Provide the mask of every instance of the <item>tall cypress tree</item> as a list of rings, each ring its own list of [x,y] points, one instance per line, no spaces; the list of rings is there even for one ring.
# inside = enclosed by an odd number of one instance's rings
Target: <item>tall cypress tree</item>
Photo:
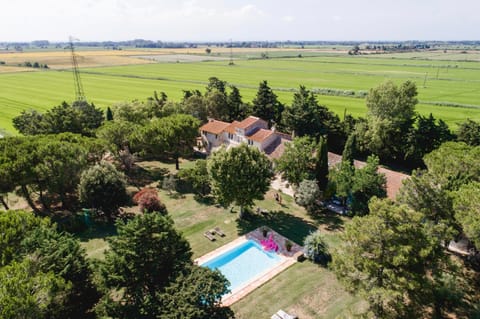
[[[356,150],[355,147],[356,142],[356,138],[355,134],[350,134],[346,142],[342,155],[342,160],[343,162],[347,162],[351,165],[354,165],[354,159]]]
[[[109,121],[113,121],[113,113],[110,107],[107,107],[106,114],[106,120]]]
[[[321,191],[323,191],[327,188],[328,180],[328,150],[326,137],[320,137],[319,140],[317,150],[317,160],[315,168],[317,182]]]

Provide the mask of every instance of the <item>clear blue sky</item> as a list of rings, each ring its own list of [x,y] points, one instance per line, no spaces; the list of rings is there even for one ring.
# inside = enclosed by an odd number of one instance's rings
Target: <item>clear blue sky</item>
[[[69,35],[73,35],[83,41],[124,40],[138,38],[168,41],[228,41],[231,37],[234,41],[251,40],[448,40],[480,40],[480,0],[328,0],[187,0],[4,0],[0,6],[0,41],[26,41],[44,39],[55,41],[66,41]]]

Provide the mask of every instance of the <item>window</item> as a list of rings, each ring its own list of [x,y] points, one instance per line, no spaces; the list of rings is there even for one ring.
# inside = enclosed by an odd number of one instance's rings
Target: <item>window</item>
[[[231,140],[233,140],[233,134],[229,133],[228,134],[228,138]]]
[[[248,140],[248,145],[253,145],[253,141],[249,139]]]

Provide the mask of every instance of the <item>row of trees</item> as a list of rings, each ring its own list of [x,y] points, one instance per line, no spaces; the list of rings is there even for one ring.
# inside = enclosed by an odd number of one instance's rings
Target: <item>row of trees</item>
[[[104,261],[95,262],[95,267],[87,258],[79,242],[70,235],[59,232],[47,218],[36,217],[30,213],[21,211],[0,212],[0,225],[4,235],[0,239],[0,313],[1,318],[94,318],[96,314],[101,317],[132,318],[233,318],[233,313],[229,308],[220,306],[221,296],[228,292],[228,282],[222,274],[193,264],[191,248],[186,240],[174,229],[172,220],[168,215],[155,212],[139,215],[127,222],[117,221],[118,235],[109,239],[110,248],[106,253]]]
[[[183,99],[178,102],[169,101],[165,93],[155,93],[143,103],[138,101],[118,103],[107,109],[107,120],[144,126],[154,119],[162,118],[175,114],[188,114],[199,120],[201,124],[207,121],[208,117],[230,122],[243,119],[250,115],[255,115],[267,121],[269,125],[298,137],[309,136],[317,139],[321,136],[327,136],[329,149],[336,152],[341,152],[349,135],[354,134],[357,153],[353,155],[366,157],[371,154],[377,155],[381,162],[400,164],[409,168],[423,167],[423,156],[438,147],[443,142],[456,139],[477,146],[480,142],[480,123],[468,120],[460,124],[456,137],[442,120],[437,120],[431,114],[425,117],[416,113],[415,107],[418,102],[416,85],[408,80],[399,86],[388,81],[369,91],[366,101],[368,111],[365,118],[354,119],[346,113],[342,121],[325,106],[321,105],[313,92],[302,86],[294,93],[291,105],[283,105],[265,80],[260,83],[255,97],[251,103],[244,103],[237,87],[215,77],[210,77],[204,93],[197,90],[185,90]],[[102,112],[93,105],[85,102],[76,102],[71,105],[64,103],[42,114],[35,111],[25,111],[13,120],[15,127],[23,134],[27,135],[70,132],[92,137],[104,120]],[[128,133],[135,131],[138,127],[133,126]]]

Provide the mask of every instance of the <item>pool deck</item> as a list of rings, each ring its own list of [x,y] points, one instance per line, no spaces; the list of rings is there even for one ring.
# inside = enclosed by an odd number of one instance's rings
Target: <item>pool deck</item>
[[[292,247],[289,252],[285,247],[285,242],[288,239],[269,228],[268,229],[267,239],[272,234],[275,241],[279,247],[277,253],[282,259],[281,263],[263,273],[258,276],[251,282],[247,285],[239,289],[235,289],[230,293],[222,297],[222,305],[229,306],[239,300],[295,263],[300,255],[302,255],[303,248],[297,244],[292,242]],[[261,227],[228,243],[196,259],[195,258],[195,263],[200,265],[247,241],[251,239],[259,243],[261,240],[266,239],[263,235],[262,231],[263,227]]]

